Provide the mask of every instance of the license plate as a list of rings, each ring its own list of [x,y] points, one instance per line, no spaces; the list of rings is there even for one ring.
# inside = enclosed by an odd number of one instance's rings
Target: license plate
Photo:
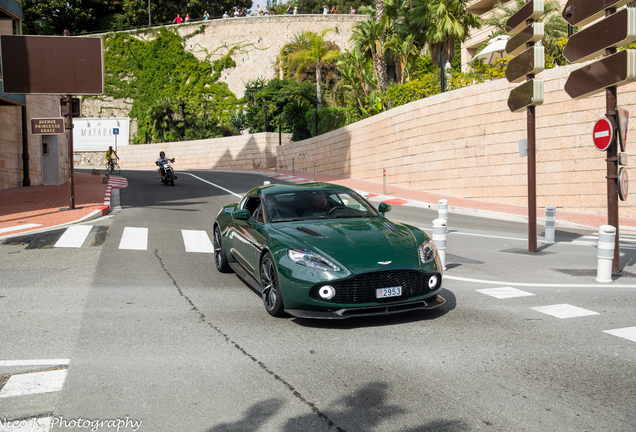
[[[376,289],[376,298],[384,298],[401,296],[402,294],[402,287],[400,286],[395,286],[397,287],[393,287],[378,289]]]

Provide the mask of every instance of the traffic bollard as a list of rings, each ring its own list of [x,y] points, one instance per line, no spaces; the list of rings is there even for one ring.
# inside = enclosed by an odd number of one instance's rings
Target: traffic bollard
[[[277,157],[274,157],[275,167],[275,171],[277,174]]]
[[[443,270],[446,270],[446,264],[445,260],[447,228],[447,221],[443,219],[435,219],[433,222],[433,241],[437,248],[440,259],[441,265]]]
[[[444,199],[440,199],[439,201],[438,212],[438,217],[439,219],[448,220],[448,200]]]
[[[550,205],[545,207],[545,244],[555,244],[555,234],[556,212],[556,206]]]
[[[596,282],[601,283],[612,283],[612,266],[614,253],[616,229],[615,227],[608,225],[602,225],[599,229],[598,252],[598,265]]]
[[[295,175],[294,158],[293,157],[292,160],[292,175]]]

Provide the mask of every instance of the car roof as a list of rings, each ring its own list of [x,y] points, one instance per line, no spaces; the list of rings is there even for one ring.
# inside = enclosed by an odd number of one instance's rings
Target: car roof
[[[261,194],[264,195],[302,191],[318,191],[341,190],[351,190],[350,188],[335,184],[319,182],[310,182],[312,183],[298,184],[272,184],[259,186],[249,191],[247,195]]]

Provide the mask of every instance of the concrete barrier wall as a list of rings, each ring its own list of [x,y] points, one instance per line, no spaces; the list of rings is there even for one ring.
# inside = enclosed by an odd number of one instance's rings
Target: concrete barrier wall
[[[382,183],[382,168],[386,167],[388,184],[454,196],[527,206],[527,158],[520,158],[517,141],[527,137],[527,113],[512,114],[508,109],[507,100],[511,90],[517,86],[501,79],[495,81],[448,92],[408,104],[318,137],[284,146],[277,151],[279,167],[291,169],[291,157],[295,158],[295,170],[312,171],[315,159],[318,172],[348,176]],[[575,102],[562,90],[569,73],[581,65],[546,70],[537,77],[545,80],[545,103],[536,108],[537,157],[536,162],[537,206],[554,205],[566,211],[606,214],[607,206],[606,155],[594,148],[592,141],[592,126],[605,112],[605,92]],[[618,105],[636,115],[636,83],[618,88]],[[620,216],[636,217],[635,197],[620,203]],[[631,159],[635,146],[628,143],[627,152]]]
[[[213,139],[155,144],[135,145],[119,147],[117,152],[120,158],[119,164],[123,170],[130,169],[156,169],[155,162],[158,158],[160,151],[164,151],[169,158],[176,158],[175,170],[186,169],[192,170],[197,169],[237,170],[244,169],[262,169],[274,167],[274,159],[279,142],[278,133],[269,132],[256,134]],[[290,141],[291,134],[283,134],[281,143],[286,144]]]

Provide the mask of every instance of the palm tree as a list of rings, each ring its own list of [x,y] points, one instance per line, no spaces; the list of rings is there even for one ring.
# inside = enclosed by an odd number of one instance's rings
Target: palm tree
[[[541,44],[545,47],[547,53],[559,64],[566,64],[566,60],[562,57],[563,45],[563,40],[567,38],[567,22],[562,18],[561,13],[562,8],[558,0],[545,0],[544,5],[544,14],[536,21],[544,23],[544,37]],[[484,24],[494,26],[497,34],[507,34],[505,26],[508,19],[526,4],[525,0],[515,0],[513,3],[505,4],[499,1],[492,16],[484,20]]]
[[[319,34],[307,31],[302,33],[298,39],[306,41],[299,45],[295,51],[289,55],[289,60],[291,68],[296,71],[296,77],[299,82],[301,74],[311,65],[315,65],[317,96],[317,106],[319,110],[322,106],[322,96],[321,92],[322,70],[326,65],[335,63],[341,55],[339,48],[333,43],[325,40],[325,35],[333,29],[325,29]]]
[[[469,34],[470,28],[481,28],[481,18],[477,15],[468,12],[467,8],[468,0],[415,0],[415,5],[411,12],[411,20],[416,29],[425,33],[433,64],[440,65],[441,53],[445,53],[445,59],[452,63],[454,55],[456,41],[462,42],[466,40]]]
[[[405,74],[408,63],[408,59],[410,55],[417,54],[419,51],[414,43],[414,35],[410,34],[404,40],[397,34],[392,34],[387,43],[387,47],[393,54],[395,62],[396,77],[399,84],[404,84],[405,78]]]
[[[374,19],[359,22],[355,23],[352,38],[354,48],[372,59],[374,69],[374,73],[378,88],[383,89],[387,88],[386,69],[386,63],[384,59],[385,50],[381,39],[382,27]]]

